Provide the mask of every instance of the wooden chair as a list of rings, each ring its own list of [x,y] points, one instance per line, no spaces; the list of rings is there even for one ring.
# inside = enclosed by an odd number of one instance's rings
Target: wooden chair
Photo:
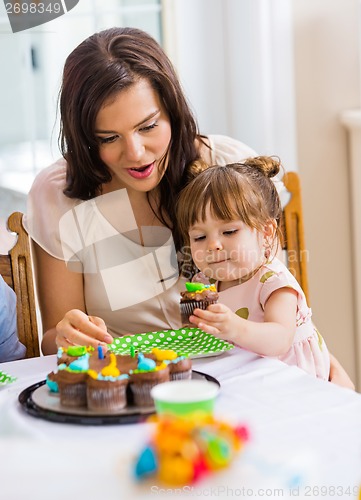
[[[14,212],[9,217],[7,222],[8,230],[17,234],[17,241],[7,255],[0,255],[0,273],[8,285],[15,290],[17,298],[17,325],[19,340],[25,345],[27,350],[26,357],[28,358],[40,356],[39,340],[37,324],[35,298],[31,258],[28,234],[23,226],[22,221],[23,214],[19,212]]]
[[[289,269],[301,286],[305,294],[308,303],[309,305],[309,297],[307,269],[308,253],[305,242],[301,190],[301,186],[299,176],[296,172],[287,172],[283,178],[283,182],[286,188],[291,194],[291,199],[284,209],[281,223],[281,227],[283,235],[283,242],[282,247],[286,252],[287,265]]]

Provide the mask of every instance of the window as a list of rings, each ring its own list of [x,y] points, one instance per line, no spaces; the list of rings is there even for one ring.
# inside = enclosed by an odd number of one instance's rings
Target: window
[[[114,26],[132,26],[140,28],[150,33],[162,43],[161,0],[84,0],[80,0],[78,4],[68,13],[46,24],[21,32],[12,34],[3,2],[0,2],[0,47],[2,74],[0,83],[0,187],[27,193],[36,174],[59,157],[58,140],[59,126],[57,116],[57,101],[64,61],[73,48],[88,36],[97,31]]]

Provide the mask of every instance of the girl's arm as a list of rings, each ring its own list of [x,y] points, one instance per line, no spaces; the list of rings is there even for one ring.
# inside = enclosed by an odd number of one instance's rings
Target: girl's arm
[[[343,367],[337,359],[330,353],[330,371],[329,380],[334,383],[340,386],[354,390],[356,389],[351,379]]]
[[[296,329],[297,292],[290,288],[281,288],[272,293],[265,304],[264,317],[263,323],[246,320],[233,313],[227,306],[219,303],[208,306],[207,310],[196,309],[189,320],[205,331],[218,337],[236,344],[243,348],[247,349],[264,356],[279,356],[284,354],[288,351],[292,344]]]
[[[107,332],[104,322],[99,318],[86,316],[85,309],[83,279],[83,274],[69,271],[64,261],[52,257],[39,246],[33,242],[33,251],[35,274],[37,286],[37,292],[43,328],[42,350],[44,354],[54,354],[59,346],[66,347],[70,345],[90,345],[96,348],[101,342],[104,347],[106,342],[111,342],[112,338]]]

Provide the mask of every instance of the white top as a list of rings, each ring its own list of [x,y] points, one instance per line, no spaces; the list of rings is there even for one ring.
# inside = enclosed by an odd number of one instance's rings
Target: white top
[[[135,243],[132,233],[137,227],[125,188],[87,201],[67,198],[63,193],[65,187],[66,161],[61,159],[38,174],[29,193],[27,214],[25,218],[25,226],[31,238],[52,256],[65,261],[70,269],[84,274],[84,291],[87,314],[102,317],[110,333],[114,336],[180,327],[179,296],[184,287],[185,278],[179,278],[174,244],[170,231],[163,227],[152,227],[142,228],[145,246]],[[212,151],[212,163],[222,165],[239,161],[255,155],[254,151],[243,143],[225,136],[214,135],[208,137]],[[114,220],[109,220],[108,213],[120,215],[115,227]]]

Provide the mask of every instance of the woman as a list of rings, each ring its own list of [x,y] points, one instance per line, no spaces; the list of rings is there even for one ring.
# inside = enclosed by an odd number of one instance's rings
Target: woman
[[[107,345],[114,335],[180,327],[178,300],[183,281],[179,278],[176,257],[182,246],[178,232],[175,214],[175,199],[186,183],[189,164],[200,158],[210,164],[233,163],[255,154],[244,144],[222,136],[201,137],[173,67],[161,47],[147,34],[134,28],[113,28],[93,35],[80,44],[68,57],[65,64],[60,99],[62,159],[39,174],[29,194],[27,229],[34,243],[34,257],[44,333],[42,348],[45,355],[55,352],[57,346],[65,347],[72,344]]]

